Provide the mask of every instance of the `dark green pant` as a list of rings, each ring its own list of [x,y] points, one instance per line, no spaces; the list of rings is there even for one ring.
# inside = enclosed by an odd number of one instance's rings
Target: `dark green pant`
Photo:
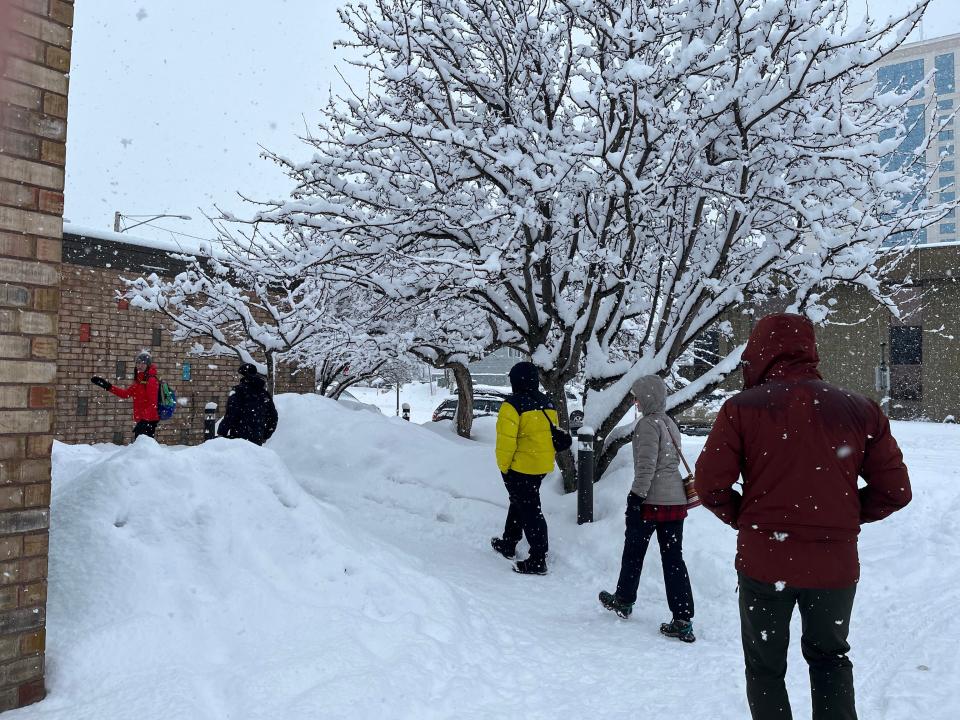
[[[790,622],[794,606],[799,606],[802,623],[801,649],[809,667],[814,720],[856,720],[852,664],[847,655],[850,648],[847,639],[856,585],[839,589],[808,589],[786,586],[779,590],[775,585],[760,582],[739,573],[739,600],[742,640],[745,660],[747,695],[753,720],[792,720],[792,715],[784,680],[786,672]]]

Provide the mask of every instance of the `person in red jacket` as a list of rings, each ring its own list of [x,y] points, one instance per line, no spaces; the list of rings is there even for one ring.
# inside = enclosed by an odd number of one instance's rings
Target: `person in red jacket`
[[[92,376],[91,382],[119,397],[124,399],[133,398],[134,440],[141,435],[147,435],[153,438],[159,421],[158,406],[159,381],[156,376],[156,368],[153,364],[151,354],[146,350],[142,350],[137,356],[134,382],[126,388],[114,386],[102,377]]]
[[[696,488],[704,506],[739,531],[736,563],[748,702],[754,719],[792,718],[785,682],[790,619],[795,605],[799,606],[803,626],[801,646],[810,671],[814,720],[856,719],[852,666],[847,639],[859,568],[857,537],[861,524],[882,519],[911,502],[911,489],[907,469],[886,417],[876,402],[824,382],[817,368],[819,361],[812,322],[798,315],[782,314],[765,316],[754,328],[742,357],[744,390],[723,404],[696,465]],[[742,491],[732,488],[742,476]],[[867,484],[858,489],[858,476]]]

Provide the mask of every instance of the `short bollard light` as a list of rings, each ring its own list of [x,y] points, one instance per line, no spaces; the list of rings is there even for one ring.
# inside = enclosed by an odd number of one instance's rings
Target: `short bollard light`
[[[212,439],[216,437],[216,425],[217,403],[210,402],[205,405],[204,412],[204,441]]]
[[[585,425],[579,428],[577,432],[577,524],[593,522],[593,500],[594,448],[595,436],[593,428]]]
[[[410,419],[410,407],[409,403],[402,403],[402,419],[409,421]]]

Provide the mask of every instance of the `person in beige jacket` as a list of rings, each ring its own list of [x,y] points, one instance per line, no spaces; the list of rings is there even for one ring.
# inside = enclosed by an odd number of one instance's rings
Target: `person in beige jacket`
[[[660,633],[687,642],[695,642],[692,624],[694,604],[689,577],[682,553],[682,539],[687,500],[678,466],[681,437],[678,427],[666,413],[666,385],[658,375],[648,375],[637,380],[632,389],[636,405],[642,415],[635,428],[633,437],[634,479],[627,501],[625,539],[619,579],[615,593],[601,592],[599,598],[603,606],[623,618],[629,617],[636,598],[644,557],[652,534],[657,534],[668,604],[673,616],[671,621],[660,625]]]

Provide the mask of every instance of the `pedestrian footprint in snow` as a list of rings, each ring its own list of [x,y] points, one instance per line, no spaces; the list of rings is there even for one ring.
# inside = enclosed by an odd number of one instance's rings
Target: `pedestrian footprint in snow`
[[[278,423],[278,415],[272,397],[266,388],[265,381],[259,374],[256,367],[248,362],[239,366],[240,382],[234,388],[228,399],[225,415],[218,427],[218,435],[228,438],[245,439],[260,446],[273,435]]]
[[[158,400],[159,384],[156,367],[153,363],[151,353],[144,348],[135,358],[135,371],[134,382],[126,388],[116,386],[99,376],[90,377],[92,383],[110,392],[120,398],[133,400],[133,417],[135,424],[133,431],[134,440],[141,435],[154,436],[159,420]]]
[[[505,399],[500,408],[496,426],[496,460],[509,497],[509,505],[503,536],[490,539],[493,549],[508,559],[515,557],[517,545],[525,534],[529,545],[529,558],[515,563],[515,571],[522,574],[543,574],[547,573],[548,532],[547,525],[541,509],[540,488],[543,477],[554,469],[555,453],[551,429],[558,424],[558,415],[551,400],[539,390],[539,374],[536,366],[529,362],[519,362],[511,369],[509,376],[513,392]]]
[[[802,620],[802,650],[809,667],[814,720],[856,719],[852,666],[847,639],[859,569],[857,538],[862,523],[881,520],[911,502],[909,475],[885,414],[874,401],[822,381],[812,323],[797,314],[768,315],[757,324],[742,355],[744,390],[723,404],[696,465],[696,488],[704,506],[739,531],[736,561],[748,700],[754,720],[792,716],[785,684],[790,619],[797,604]],[[742,474],[742,495],[732,488]],[[858,491],[858,475],[867,485]]]
[[[625,619],[629,617],[636,599],[643,562],[652,535],[656,532],[659,547],[668,605],[672,613],[672,620],[659,626],[662,634],[688,642],[695,642],[692,624],[694,605],[690,581],[682,553],[683,526],[688,501],[679,469],[681,437],[678,427],[666,413],[666,385],[659,376],[650,375],[639,379],[632,387],[636,405],[642,414],[633,434],[634,480],[627,499],[625,539],[619,579],[615,593],[601,592],[599,598],[603,606]]]

